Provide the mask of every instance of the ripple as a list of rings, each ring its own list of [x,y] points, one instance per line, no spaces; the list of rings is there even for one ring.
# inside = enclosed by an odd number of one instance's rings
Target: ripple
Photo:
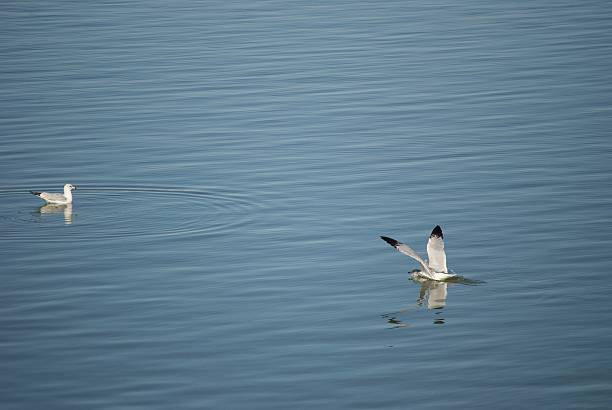
[[[95,186],[80,187],[75,194],[75,202],[70,210],[63,207],[45,207],[42,202],[26,202],[27,190],[14,188],[0,189],[0,220],[5,240],[48,241],[83,239],[111,239],[131,237],[143,237],[152,238],[178,236],[189,237],[231,232],[250,221],[254,213],[260,206],[244,194],[222,190],[201,190],[178,187],[142,186]],[[41,231],[41,227],[50,229]]]

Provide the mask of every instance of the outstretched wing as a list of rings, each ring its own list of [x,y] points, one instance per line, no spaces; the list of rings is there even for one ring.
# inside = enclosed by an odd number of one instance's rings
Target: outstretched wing
[[[433,271],[447,273],[446,256],[444,246],[443,234],[440,226],[436,226],[432,231],[427,245],[428,263],[429,266]]]
[[[431,276],[431,272],[426,262],[411,248],[407,245],[396,240],[385,236],[381,236],[381,238],[392,246],[400,252],[414,259],[420,263],[422,270],[422,274],[429,277],[433,279]]]

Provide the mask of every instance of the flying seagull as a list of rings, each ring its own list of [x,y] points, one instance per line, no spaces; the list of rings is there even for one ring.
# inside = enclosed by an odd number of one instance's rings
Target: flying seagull
[[[437,225],[431,232],[427,245],[428,261],[423,260],[420,255],[407,245],[389,237],[381,236],[381,238],[402,253],[418,261],[421,266],[421,271],[418,272],[418,275],[431,280],[442,281],[457,276],[457,274],[449,273],[446,264],[446,255],[444,249],[444,243],[442,229]]]
[[[53,204],[71,204],[73,200],[72,195],[72,191],[77,189],[77,187],[71,184],[64,184],[64,194],[54,193],[41,192],[29,191],[34,195],[42,199],[48,203]]]

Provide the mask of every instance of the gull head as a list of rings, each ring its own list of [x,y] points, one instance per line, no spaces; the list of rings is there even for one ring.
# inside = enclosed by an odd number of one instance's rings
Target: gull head
[[[74,185],[70,184],[65,184],[64,186],[64,190],[67,191],[67,190],[70,191],[76,190],[78,188]]]

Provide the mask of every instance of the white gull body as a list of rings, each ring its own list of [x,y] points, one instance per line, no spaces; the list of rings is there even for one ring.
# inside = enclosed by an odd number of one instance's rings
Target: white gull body
[[[421,258],[420,255],[407,245],[389,237],[382,236],[380,237],[400,252],[418,261],[421,266],[421,270],[416,273],[423,278],[432,280],[441,281],[457,276],[457,274],[449,273],[446,264],[446,256],[444,246],[443,234],[440,226],[436,226],[430,235],[427,245],[428,260],[426,261]]]
[[[64,194],[57,193],[53,193],[41,192],[29,191],[34,195],[42,199],[48,203],[53,204],[57,204],[61,205],[70,204],[73,202],[72,191],[77,189],[75,185],[69,184],[64,184]]]

